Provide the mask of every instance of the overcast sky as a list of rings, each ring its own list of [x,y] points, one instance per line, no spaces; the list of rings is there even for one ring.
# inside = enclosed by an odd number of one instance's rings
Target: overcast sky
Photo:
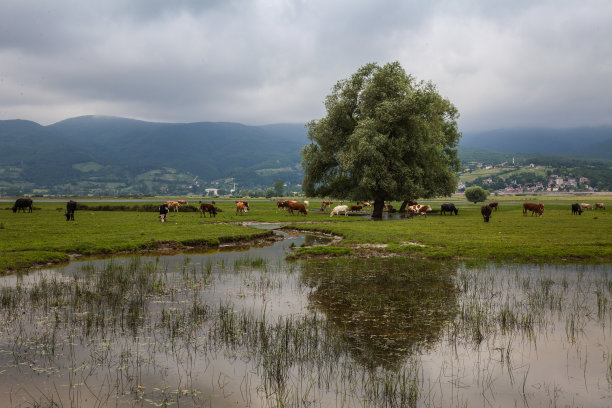
[[[431,81],[460,110],[460,131],[471,131],[524,126],[566,127],[612,125],[612,0],[495,1],[491,0],[442,1],[342,0],[46,0],[0,0],[0,119],[26,119],[48,124],[79,115],[113,115],[145,120],[177,122],[228,121],[250,124],[300,123],[325,116],[323,101],[338,80],[345,79],[366,63],[399,61],[405,70],[419,80]]]

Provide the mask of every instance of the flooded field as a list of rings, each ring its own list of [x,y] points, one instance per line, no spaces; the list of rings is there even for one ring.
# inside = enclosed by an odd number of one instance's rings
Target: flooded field
[[[612,266],[478,265],[427,262],[400,258],[345,259],[287,263],[283,260],[291,247],[323,243],[325,238],[282,233],[285,239],[268,246],[241,251],[154,257],[121,258],[73,263],[66,267],[0,279],[0,406],[23,407],[166,407],[439,407],[576,406],[603,407],[612,406]]]

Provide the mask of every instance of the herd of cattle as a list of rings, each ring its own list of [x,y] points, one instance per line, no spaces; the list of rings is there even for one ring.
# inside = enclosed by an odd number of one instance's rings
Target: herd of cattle
[[[307,216],[309,201],[300,202],[289,200],[281,200],[276,202],[278,210],[286,210],[290,215],[299,214]],[[341,202],[330,211],[330,217],[342,214],[347,217],[349,213],[361,211],[365,207],[372,206],[371,202],[361,201],[354,205],[346,205]],[[186,205],[188,201],[179,200],[175,201],[167,201],[159,206],[159,217],[161,222],[165,222],[167,215],[171,210],[178,212],[181,205]],[[426,215],[433,210],[429,205],[421,205],[411,200],[406,208],[406,214],[408,218],[418,215]],[[27,208],[31,214],[33,207],[33,201],[29,198],[18,198],[12,208],[14,213],[21,212],[25,213]],[[529,212],[533,215],[542,216],[544,211],[544,204],[525,202],[523,206],[523,216]],[[199,211],[201,217],[206,217],[207,212],[211,218],[216,217],[218,210],[213,200],[212,203],[200,203]],[[489,222],[493,211],[498,209],[498,202],[492,202],[481,207],[481,214],[485,222]],[[581,215],[584,210],[594,210],[592,205],[585,203],[575,203],[571,205],[572,215]],[[443,203],[441,206],[440,215],[458,215],[458,210],[453,203]],[[250,209],[248,202],[243,200],[235,200],[236,210],[236,215],[246,214]],[[74,213],[78,204],[71,199],[66,205],[66,221],[74,220]],[[327,208],[331,208],[333,201],[322,201],[319,212],[325,212]],[[605,203],[596,203],[594,209],[605,209]],[[386,204],[385,209],[392,212],[392,205]]]

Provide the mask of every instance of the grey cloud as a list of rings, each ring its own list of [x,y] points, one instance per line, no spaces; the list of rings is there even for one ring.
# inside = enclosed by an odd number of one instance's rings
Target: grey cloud
[[[493,2],[480,0],[466,2],[368,1],[166,1],[160,0],[56,1],[52,2],[0,0],[0,119],[18,117],[47,123],[82,114],[110,114],[152,120],[188,121],[209,120],[239,121],[247,123],[304,122],[324,115],[323,100],[337,80],[344,79],[365,63],[398,61],[418,79],[431,80],[460,110],[462,127],[477,129],[528,125],[534,123],[565,126],[612,123],[609,112],[612,78],[612,6],[606,1]]]

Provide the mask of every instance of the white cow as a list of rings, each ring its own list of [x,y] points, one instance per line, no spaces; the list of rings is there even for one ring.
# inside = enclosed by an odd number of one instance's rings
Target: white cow
[[[339,205],[335,207],[334,207],[330,214],[330,217],[332,217],[336,214],[338,215],[342,212],[344,212],[345,217],[346,216],[348,215],[349,207],[346,205]]]

